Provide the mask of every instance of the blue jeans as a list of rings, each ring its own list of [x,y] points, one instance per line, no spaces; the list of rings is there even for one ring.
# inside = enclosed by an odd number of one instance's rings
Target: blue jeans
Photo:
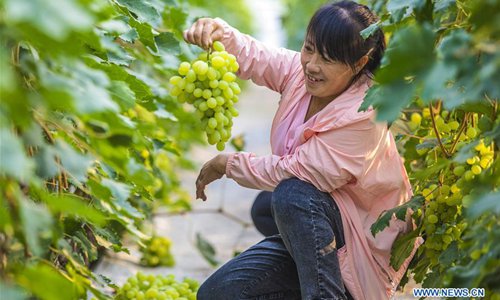
[[[271,208],[279,233],[266,238],[223,265],[201,285],[197,295],[197,300],[220,300],[253,299],[257,300],[274,299],[346,299],[348,296],[342,281],[336,250],[344,245],[343,231],[340,213],[333,199],[329,194],[320,191],[312,185],[296,178],[291,178],[281,182],[272,193]]]

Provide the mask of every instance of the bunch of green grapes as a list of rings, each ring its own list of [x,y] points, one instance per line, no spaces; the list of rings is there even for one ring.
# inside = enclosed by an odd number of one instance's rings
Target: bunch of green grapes
[[[426,257],[430,258],[431,264],[435,265],[438,264],[439,253],[447,249],[453,241],[460,242],[462,233],[465,228],[465,224],[461,222],[460,218],[462,211],[461,207],[463,198],[462,191],[454,184],[446,183],[440,186],[432,184],[423,190],[422,193],[426,200],[425,214],[423,217],[423,229],[425,230],[427,237],[424,245]]]
[[[146,275],[140,272],[139,271],[136,275],[129,277],[125,283],[118,289],[114,300],[126,300],[130,299],[141,300],[145,299],[158,300],[196,300],[196,293],[199,287],[199,283],[195,280],[190,278],[186,278],[179,282],[175,280],[175,276],[171,274],[166,276],[158,275]]]
[[[155,236],[150,239],[144,241],[144,246],[141,247],[140,250],[142,254],[141,260],[141,264],[147,266],[153,267],[158,266],[173,266],[175,263],[173,256],[170,249],[171,245],[171,240],[165,237]]]
[[[422,217],[422,230],[426,235],[426,241],[423,246],[426,256],[430,259],[431,265],[437,265],[440,253],[448,248],[452,242],[457,242],[460,246],[462,232],[467,228],[461,217],[462,209],[470,200],[470,194],[473,187],[473,180],[492,165],[494,157],[493,143],[485,144],[484,140],[479,140],[478,144],[472,150],[468,159],[463,163],[455,161],[442,169],[436,181],[429,181],[420,193],[425,199],[424,215]],[[476,142],[480,131],[488,129],[485,118],[479,118],[478,114],[471,114],[467,116],[467,120],[462,119],[467,115],[458,115],[447,111],[435,112],[432,116],[429,108],[423,108],[422,113],[414,112],[407,119],[408,128],[424,138],[420,140],[421,147],[417,147],[417,153],[421,155],[425,166],[419,166],[425,168],[434,166],[440,157],[449,159],[455,153],[469,143]],[[445,147],[446,155],[441,149]],[[438,135],[441,146],[438,142]]]
[[[233,123],[232,118],[240,115],[234,105],[238,100],[238,95],[242,92],[237,82],[235,73],[239,68],[236,57],[226,51],[222,43],[216,41],[213,45],[213,52],[202,52],[197,59],[191,62],[181,62],[178,68],[178,75],[172,76],[169,81],[171,85],[170,94],[178,99],[180,103],[186,102],[194,106],[205,130],[209,144],[215,145],[219,151],[224,150],[225,144],[231,136],[231,131]]]

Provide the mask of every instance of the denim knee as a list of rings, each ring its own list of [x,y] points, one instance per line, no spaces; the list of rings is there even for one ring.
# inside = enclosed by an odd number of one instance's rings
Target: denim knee
[[[218,296],[220,292],[216,282],[213,282],[210,278],[201,284],[197,292],[197,296],[196,299],[201,300],[208,300],[212,299],[217,300],[219,296]]]

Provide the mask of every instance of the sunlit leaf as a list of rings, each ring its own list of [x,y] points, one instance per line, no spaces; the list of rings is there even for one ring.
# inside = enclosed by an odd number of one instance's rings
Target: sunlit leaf
[[[81,218],[97,225],[101,225],[105,223],[106,217],[103,213],[94,208],[89,201],[72,194],[60,194],[62,195],[43,193],[42,198],[45,203],[50,210],[55,213],[61,213],[64,215],[72,216],[76,218]]]
[[[126,7],[137,16],[137,19],[142,22],[146,22],[156,27],[160,25],[162,21],[161,17],[157,9],[149,2],[145,0],[141,1],[127,0],[116,0],[117,2]]]
[[[82,30],[89,29],[95,18],[76,1],[68,0],[60,0],[56,1],[46,0],[4,0],[5,17],[12,22],[25,22],[32,23],[33,26],[41,30],[47,35],[59,40],[65,39],[69,35],[72,30]]]
[[[60,273],[60,271],[49,265],[41,263],[27,267],[18,274],[16,279],[19,284],[30,291],[42,300],[59,300],[76,299],[79,297],[75,287],[71,281]]]

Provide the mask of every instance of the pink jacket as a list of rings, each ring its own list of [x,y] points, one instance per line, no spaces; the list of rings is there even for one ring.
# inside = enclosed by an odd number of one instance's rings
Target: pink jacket
[[[216,20],[224,25],[223,43],[228,51],[236,56],[240,67],[237,75],[243,79],[250,79],[258,85],[263,85],[281,94],[279,106],[273,121],[271,132],[272,155],[258,157],[251,153],[241,152],[230,155],[225,174],[244,187],[272,191],[281,180],[295,177],[313,184],[320,190],[331,193],[341,212],[346,244],[338,252],[343,280],[346,287],[355,299],[387,299],[392,296],[413,255],[421,240],[416,241],[414,251],[397,272],[389,264],[392,244],[398,235],[411,229],[411,223],[392,219],[390,226],[373,237],[369,228],[384,210],[390,209],[409,200],[412,193],[404,166],[396,148],[394,140],[385,123],[374,123],[375,113],[372,109],[365,112],[357,112],[370,83],[368,79],[347,90],[310,119],[304,122],[311,95],[306,91],[299,53],[281,48],[271,48],[247,35],[241,33],[220,19]]]

